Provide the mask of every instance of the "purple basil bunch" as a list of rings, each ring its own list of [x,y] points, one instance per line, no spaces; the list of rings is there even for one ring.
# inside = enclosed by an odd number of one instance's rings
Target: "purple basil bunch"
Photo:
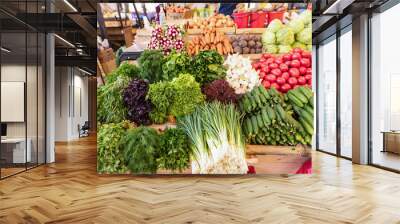
[[[123,91],[123,99],[124,103],[128,110],[127,116],[129,120],[134,122],[138,125],[148,125],[151,123],[150,120],[149,115],[151,111],[152,107],[150,100],[146,100],[146,96],[149,88],[149,84],[148,81],[139,79],[133,79],[129,84]]]

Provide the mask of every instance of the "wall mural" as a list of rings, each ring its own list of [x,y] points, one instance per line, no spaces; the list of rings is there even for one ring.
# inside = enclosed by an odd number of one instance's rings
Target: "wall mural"
[[[101,36],[98,40],[99,69],[102,73],[97,90],[98,148],[98,172],[102,174],[300,174],[311,173],[311,158],[310,149],[314,132],[314,94],[312,90],[312,52],[311,6],[307,4],[259,3],[188,4],[126,3],[100,3],[99,7],[103,16],[98,19]]]

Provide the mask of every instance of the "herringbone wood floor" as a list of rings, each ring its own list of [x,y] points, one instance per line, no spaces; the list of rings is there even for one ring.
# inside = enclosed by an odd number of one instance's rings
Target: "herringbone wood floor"
[[[314,175],[274,176],[212,177],[162,177],[100,176],[96,175],[96,150],[95,137],[69,144],[57,146],[57,163],[43,166],[19,175],[0,181],[0,223],[165,223],[315,223],[370,223],[377,224],[400,223],[400,175],[381,170],[373,167],[353,165],[348,161],[320,153],[313,153]]]

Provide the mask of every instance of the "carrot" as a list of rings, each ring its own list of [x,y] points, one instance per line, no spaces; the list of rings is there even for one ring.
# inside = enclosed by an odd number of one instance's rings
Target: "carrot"
[[[217,46],[217,52],[222,55],[224,54],[223,49],[223,47],[221,43],[218,43]]]

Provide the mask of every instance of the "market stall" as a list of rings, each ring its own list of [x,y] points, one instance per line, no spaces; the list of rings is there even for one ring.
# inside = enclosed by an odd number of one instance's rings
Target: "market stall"
[[[118,54],[128,59],[111,72],[104,75],[105,84],[98,87],[98,173],[124,173],[139,174],[143,173],[172,174],[236,174],[259,173],[290,174],[311,172],[310,147],[314,130],[314,100],[311,88],[312,79],[311,58],[311,12],[304,7],[301,11],[295,9],[289,10],[289,4],[256,4],[250,7],[243,4],[237,4],[232,15],[224,15],[217,12],[209,12],[210,8],[192,10],[185,4],[170,5],[162,9],[154,24],[137,31],[133,46]],[[138,58],[125,56],[137,54]]]

